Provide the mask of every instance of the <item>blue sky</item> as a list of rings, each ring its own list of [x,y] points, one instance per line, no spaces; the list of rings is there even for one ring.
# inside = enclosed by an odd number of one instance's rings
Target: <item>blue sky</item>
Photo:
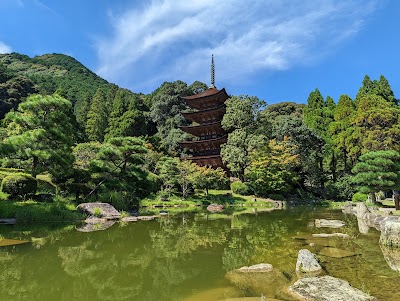
[[[130,0],[0,0],[0,54],[12,51],[33,56],[48,53],[63,53],[72,56],[108,81],[136,92],[150,93],[165,81],[182,80],[190,84],[196,79],[209,84],[211,53],[215,58],[217,88],[225,87],[229,94],[237,95],[244,94],[256,96],[270,104],[282,101],[305,103],[310,92],[318,87],[325,97],[330,94],[336,102],[341,94],[347,94],[354,98],[365,74],[376,80],[382,74],[388,79],[396,97],[400,99],[400,40],[398,18],[400,11],[400,0],[279,0],[250,1],[234,0],[156,0],[150,1]]]

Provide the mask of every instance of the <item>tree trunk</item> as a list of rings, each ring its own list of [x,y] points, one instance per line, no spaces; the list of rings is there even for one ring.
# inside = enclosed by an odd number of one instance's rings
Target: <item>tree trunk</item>
[[[336,177],[337,179],[336,172],[336,159],[335,154],[336,153],[332,152],[331,165],[332,178],[335,183],[336,181]]]
[[[206,194],[207,197],[209,194],[208,190],[208,186],[206,186],[205,188]]]
[[[400,210],[399,197],[399,192],[397,190],[393,190],[394,199],[395,207],[396,210]]]

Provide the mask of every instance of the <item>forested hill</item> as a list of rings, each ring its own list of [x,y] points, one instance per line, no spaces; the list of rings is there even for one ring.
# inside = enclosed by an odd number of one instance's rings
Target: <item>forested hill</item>
[[[14,109],[16,104],[13,102],[18,102],[28,94],[34,92],[42,94],[53,94],[57,89],[61,89],[63,96],[70,100],[73,104],[84,97],[93,96],[99,87],[110,90],[116,87],[95,74],[72,57],[61,54],[47,54],[31,58],[25,55],[14,53],[0,55],[0,84],[5,85],[11,96],[2,95],[1,99],[11,99]],[[1,110],[2,116],[5,110]]]
[[[15,53],[0,55],[0,120],[12,109],[17,110],[20,103],[25,101],[28,96],[33,94],[50,95],[55,93],[71,101],[75,123],[75,129],[82,141],[102,141],[106,138],[117,136],[151,136],[158,134],[153,138],[159,141],[160,148],[176,154],[177,142],[185,139],[185,134],[178,130],[179,125],[186,123],[179,112],[187,107],[179,96],[190,95],[200,92],[208,88],[204,83],[194,82],[191,86],[181,81],[167,82],[156,88],[153,93],[146,95],[121,88],[101,78],[72,57],[61,54],[47,54],[31,58],[26,55]]]

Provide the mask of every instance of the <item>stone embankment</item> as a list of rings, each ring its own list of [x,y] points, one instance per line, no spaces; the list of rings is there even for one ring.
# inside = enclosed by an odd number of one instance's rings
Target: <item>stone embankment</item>
[[[381,231],[380,244],[390,247],[400,248],[400,216],[390,216],[378,214],[370,210],[363,202],[360,202],[355,205],[357,206],[347,205],[343,207],[342,211],[347,214],[352,214],[356,215],[358,220],[359,230],[362,233],[367,233],[369,228],[373,227],[380,231]]]

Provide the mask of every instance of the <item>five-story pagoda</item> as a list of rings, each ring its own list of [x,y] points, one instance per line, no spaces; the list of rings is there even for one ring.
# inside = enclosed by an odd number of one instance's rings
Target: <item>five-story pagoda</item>
[[[214,168],[220,167],[224,167],[222,161],[220,154],[221,145],[227,141],[227,135],[220,124],[226,111],[225,102],[229,97],[224,89],[218,90],[215,86],[215,77],[214,60],[212,56],[211,69],[211,85],[207,90],[192,96],[181,97],[189,107],[195,110],[194,112],[181,112],[186,119],[192,121],[192,125],[180,127],[182,130],[199,138],[197,140],[180,142],[180,145],[190,151],[191,156],[183,158],[196,163],[201,166],[210,166]]]

